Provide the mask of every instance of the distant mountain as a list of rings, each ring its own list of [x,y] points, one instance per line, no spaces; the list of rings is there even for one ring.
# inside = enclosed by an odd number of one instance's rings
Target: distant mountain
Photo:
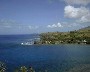
[[[83,32],[90,32],[90,26],[83,28],[78,30],[78,31]]]

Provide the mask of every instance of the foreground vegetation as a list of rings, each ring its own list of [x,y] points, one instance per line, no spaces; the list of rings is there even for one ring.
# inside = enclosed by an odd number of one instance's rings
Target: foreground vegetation
[[[24,66],[22,66],[19,68],[14,70],[13,72],[35,72],[35,70],[31,67],[28,68]],[[7,68],[5,64],[2,62],[0,62],[0,72],[7,72]]]
[[[90,64],[78,64],[80,65],[77,64],[76,66],[72,67],[69,69],[67,69],[68,67],[64,69],[64,71],[63,72],[90,72]],[[31,67],[22,66],[20,67],[19,68],[12,71],[13,72],[53,72],[51,71],[46,70],[42,71],[36,71]],[[7,71],[8,69],[4,63],[2,62],[0,62],[0,72],[9,72]],[[55,69],[55,72],[61,72],[63,71],[56,71]],[[54,69],[53,68],[53,70],[54,70]]]
[[[85,28],[75,31],[77,30],[73,31],[67,32],[52,32],[44,33],[40,34],[40,41],[39,41],[36,43],[34,44],[56,44],[67,43],[71,43],[84,44],[90,44],[90,26]]]

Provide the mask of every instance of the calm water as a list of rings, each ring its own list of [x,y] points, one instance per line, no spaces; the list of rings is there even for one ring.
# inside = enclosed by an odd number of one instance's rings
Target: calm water
[[[34,71],[38,72],[40,71],[45,72],[46,69],[49,72],[66,72],[70,70],[75,67],[81,67],[79,66],[90,64],[90,45],[85,45],[69,44],[53,45],[40,45],[24,46],[20,45],[21,42],[25,42],[31,40],[29,39],[35,38],[38,36],[36,35],[14,35],[16,36],[12,35],[14,36],[0,36],[0,61],[4,62],[4,64],[5,62],[8,68],[8,72],[14,72],[12,71],[18,68],[18,67],[23,66],[29,67],[31,66],[36,70]]]

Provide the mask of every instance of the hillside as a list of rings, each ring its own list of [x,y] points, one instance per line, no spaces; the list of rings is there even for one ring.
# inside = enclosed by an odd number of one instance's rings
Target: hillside
[[[86,33],[86,31],[89,32],[90,32],[90,26],[83,28],[78,30],[78,31],[83,32],[85,31]]]
[[[84,44],[82,43],[86,44],[90,44],[90,25],[89,27],[83,28],[76,31],[75,29],[75,31],[65,32],[52,32],[44,33],[40,34],[40,43],[43,44],[54,44],[67,43],[73,43]]]

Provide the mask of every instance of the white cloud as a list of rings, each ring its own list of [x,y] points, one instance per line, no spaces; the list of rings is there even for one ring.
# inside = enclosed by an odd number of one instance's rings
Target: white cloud
[[[77,22],[81,23],[90,22],[90,14],[85,15],[87,16],[82,16],[81,19],[77,20]]]
[[[65,17],[74,18],[79,18],[90,13],[90,10],[84,7],[76,8],[73,6],[67,5],[69,6],[66,6],[64,10],[65,11],[64,14],[65,12]]]
[[[7,20],[1,19],[0,22],[0,28],[4,29],[7,28],[8,28],[8,29],[13,27],[15,24],[16,23],[12,20]]]
[[[31,29],[38,29],[40,27],[38,26],[30,26],[29,24],[28,28]]]
[[[84,27],[85,24],[81,24],[76,22],[68,23],[70,22],[66,23],[62,26],[65,28],[73,28]]]
[[[90,0],[63,0],[67,3],[70,4],[83,5],[88,5],[90,2]]]
[[[49,28],[54,28],[58,26],[54,24],[46,26]]]
[[[64,27],[60,24],[62,23],[59,23],[50,25],[46,26],[49,28],[57,28]]]
[[[8,28],[9,28],[17,30],[20,29],[18,30],[25,29],[27,30],[28,29],[38,29],[40,27],[36,26],[33,26],[29,24],[25,25],[24,24],[20,24],[16,22],[13,20],[6,20],[2,19],[1,21],[0,19],[0,28],[5,28],[3,29]]]
[[[53,26],[49,25],[46,27],[50,28]]]
[[[79,19],[80,22],[90,22],[90,10],[88,8],[82,7],[76,8],[73,6],[72,6],[69,5],[65,7],[64,11],[65,17],[70,18],[74,18]]]
[[[9,25],[5,26],[2,26],[6,28],[11,28],[13,26],[7,26]]]
[[[28,26],[29,29],[32,29],[32,26]]]
[[[59,23],[58,22],[57,27],[62,27],[61,23]]]

